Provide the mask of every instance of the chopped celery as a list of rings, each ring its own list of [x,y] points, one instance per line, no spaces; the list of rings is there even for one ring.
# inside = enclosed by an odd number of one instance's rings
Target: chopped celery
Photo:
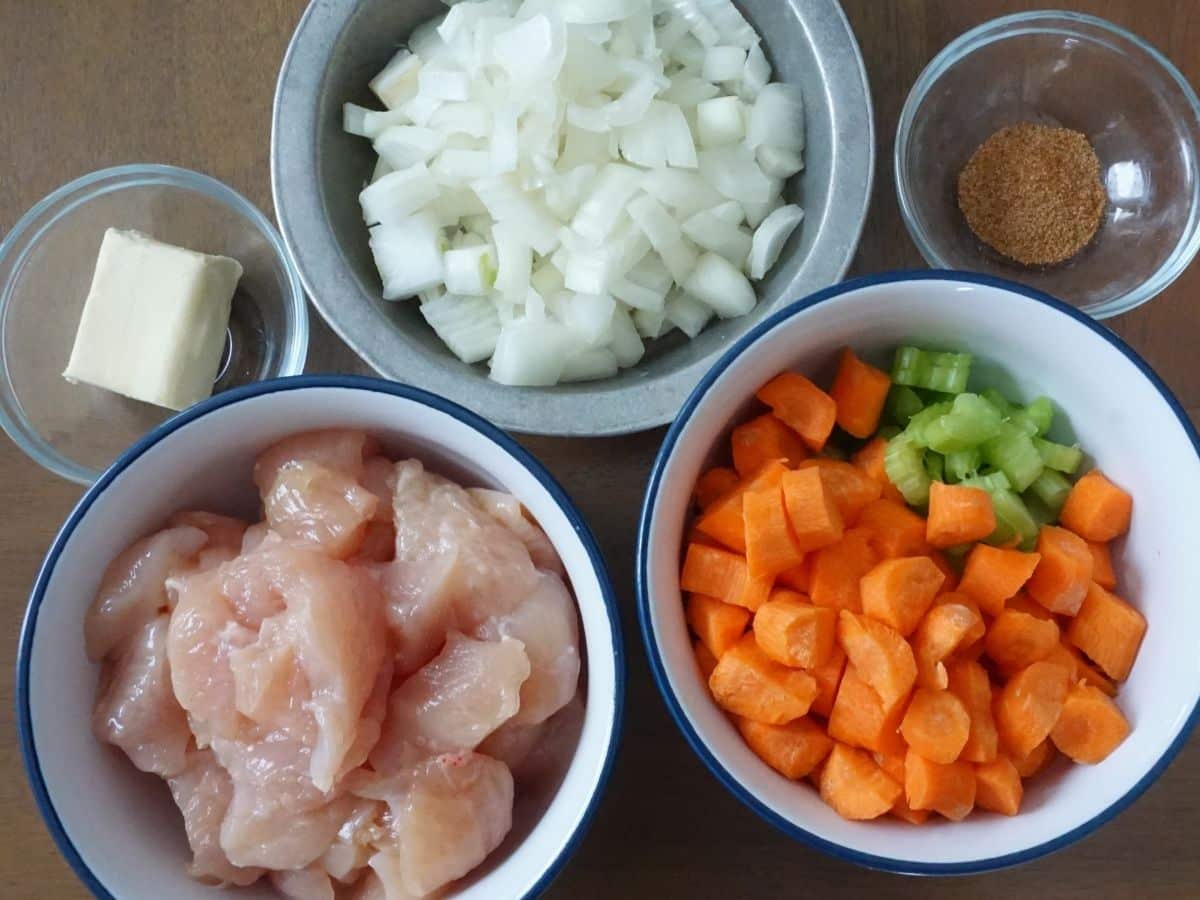
[[[928,377],[928,367],[924,351],[912,346],[903,346],[897,349],[894,360],[891,377],[894,384],[906,386],[922,386]]]
[[[962,393],[955,398],[950,412],[927,424],[922,434],[925,444],[932,449],[944,453],[966,450],[979,445],[995,436],[999,431],[1002,423],[1000,414],[993,405],[976,394]]]
[[[1042,436],[1048,432],[1053,419],[1054,409],[1052,400],[1042,395],[1025,407],[1025,412],[1035,423],[1037,427],[1037,435]]]
[[[1005,474],[1000,471],[994,471],[986,474],[972,476],[964,478],[960,481],[964,486],[980,488],[986,491],[990,494],[999,490],[1011,490],[1011,484]]]
[[[1039,453],[1045,466],[1049,469],[1069,474],[1075,473],[1082,461],[1083,454],[1079,446],[1068,446],[1051,442],[1039,437],[1034,437],[1033,442]]]
[[[984,461],[1005,473],[1016,492],[1024,491],[1034,481],[1044,468],[1040,455],[1032,443],[1032,437],[1010,423],[1005,423],[995,437],[983,444],[982,449]]]
[[[1038,423],[1024,408],[1014,407],[1010,411],[1005,418],[1005,421],[1016,428],[1023,433],[1031,437],[1037,436]]]
[[[973,358],[969,354],[955,353],[934,353],[929,356],[929,373],[927,381],[920,386],[943,393],[958,394],[966,390]]]
[[[898,425],[902,427],[906,426],[913,415],[921,411],[924,405],[921,399],[913,389],[904,385],[896,384],[890,389],[887,401],[887,411],[890,419]]]
[[[1012,408],[1012,404],[997,390],[993,388],[985,389],[981,394],[982,397],[992,403],[1001,413],[1006,415]]]
[[[1036,541],[1039,527],[1020,497],[1014,492],[1007,490],[998,490],[991,493],[997,528],[988,539],[989,543],[1003,544],[1009,542],[1015,535],[1023,549],[1031,549]]]
[[[907,436],[902,434],[888,442],[884,458],[885,471],[889,479],[898,489],[910,505],[923,506],[928,502],[930,483],[930,478],[923,465],[922,452]]]
[[[927,406],[911,418],[905,430],[905,434],[915,443],[922,447],[927,446],[924,434],[928,425],[952,410],[952,402],[945,401]]]
[[[1029,490],[1057,517],[1061,510],[1071,489],[1071,485],[1063,475],[1051,469],[1044,469],[1040,475],[1031,483]]]
[[[939,453],[927,450],[924,454],[924,463],[925,469],[932,481],[944,481],[944,457]]]
[[[975,475],[982,462],[982,453],[978,447],[973,447],[964,450],[951,452],[945,455],[945,472],[948,478],[954,481],[961,481]]]
[[[1058,521],[1058,514],[1052,511],[1031,491],[1027,491],[1022,497],[1028,511],[1039,528],[1044,525],[1055,525]]]

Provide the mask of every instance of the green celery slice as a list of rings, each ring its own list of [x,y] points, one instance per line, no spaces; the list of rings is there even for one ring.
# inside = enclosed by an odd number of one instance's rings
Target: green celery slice
[[[894,384],[913,387],[921,387],[928,378],[928,372],[929,368],[926,353],[918,348],[911,346],[902,346],[897,349],[894,359],[891,377]]]
[[[932,422],[951,411],[953,405],[951,401],[944,401],[927,406],[909,420],[905,433],[911,441],[921,447],[927,446],[925,435],[926,428]]]
[[[1013,489],[1019,492],[1024,491],[1041,473],[1044,467],[1041,457],[1032,441],[1032,437],[1010,423],[1005,423],[997,435],[982,445],[983,458],[987,463],[1002,471],[1008,477]]]
[[[1050,469],[1072,475],[1078,468],[1082,461],[1083,455],[1082,450],[1077,446],[1068,446],[1052,442],[1039,437],[1034,437],[1033,442],[1040,455],[1045,466]]]
[[[1002,393],[992,387],[981,392],[981,396],[986,400],[993,404],[1003,415],[1007,415],[1012,409],[1012,405]]]
[[[1030,484],[1029,491],[1041,501],[1056,518],[1059,514],[1071,490],[1071,484],[1063,475],[1056,471],[1047,468]]]
[[[932,481],[944,481],[944,457],[939,453],[932,451],[926,451],[924,454],[924,465],[927,473]]]
[[[909,386],[896,384],[890,389],[887,401],[887,412],[890,419],[898,425],[902,427],[906,426],[914,415],[920,412],[925,405],[918,394]]]
[[[960,353],[934,353],[929,355],[929,372],[926,380],[922,387],[943,393],[958,394],[966,390],[973,358],[970,354]]]
[[[972,447],[964,450],[945,453],[945,472],[948,478],[954,481],[961,481],[976,475],[982,462],[982,453],[979,447]]]
[[[945,453],[966,450],[981,444],[997,435],[1002,425],[1001,416],[992,404],[976,394],[962,393],[954,399],[951,411],[926,425],[922,435],[927,446],[937,451]]]
[[[1011,540],[1014,535],[1018,538],[1022,549],[1031,549],[1036,544],[1039,527],[1022,500],[1017,494],[1009,490],[998,490],[991,493],[993,508],[997,523],[997,530],[986,540],[990,543],[1003,544]]]
[[[1000,471],[994,471],[989,473],[967,477],[961,480],[961,485],[983,489],[990,494],[1002,490],[1011,490],[1011,483],[1005,474]]]
[[[888,442],[885,452],[885,471],[889,479],[901,493],[910,505],[923,506],[928,503],[930,483],[930,478],[924,467],[922,450],[909,439],[906,435],[902,434]]]
[[[1025,407],[1025,413],[1035,422],[1038,436],[1044,436],[1049,430],[1053,421],[1054,409],[1052,401],[1047,397],[1041,396]]]

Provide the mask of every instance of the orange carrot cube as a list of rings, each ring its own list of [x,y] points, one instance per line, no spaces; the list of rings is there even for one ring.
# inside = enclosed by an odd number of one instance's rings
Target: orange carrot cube
[[[783,492],[778,484],[760,490],[748,491],[743,498],[743,516],[745,527],[746,561],[751,578],[773,578],[780,572],[798,565],[803,561],[804,555],[792,533],[784,503]]]
[[[1089,657],[1111,678],[1121,682],[1127,678],[1136,658],[1147,628],[1147,621],[1140,612],[1124,600],[1092,582],[1082,604],[1067,630],[1067,640]]]
[[[813,771],[829,754],[833,746],[833,741],[818,724],[805,716],[783,725],[773,725],[742,718],[736,719],[736,726],[749,747],[768,765],[789,779],[796,780],[803,778]]]
[[[862,529],[852,529],[845,532],[841,540],[812,554],[811,576],[809,586],[812,602],[818,606],[861,612],[860,581],[878,562],[878,557],[870,542],[870,534]]]
[[[1014,610],[1004,610],[992,623],[985,636],[985,651],[1002,673],[1016,672],[1050,655],[1060,642],[1060,630],[1055,621],[1042,619]]]
[[[780,460],[772,460],[765,464],[752,479],[737,486],[731,491],[710,503],[696,523],[696,528],[733,550],[744,553],[746,549],[745,542],[745,524],[743,516],[743,499],[746,492],[760,490],[779,483],[783,473],[789,470]]]
[[[777,594],[754,613],[753,632],[760,647],[767,656],[779,663],[798,668],[816,668],[828,660],[835,643],[837,614],[835,610],[817,607],[788,597],[776,599]]]
[[[967,740],[960,754],[961,759],[972,762],[985,763],[996,759],[998,751],[998,735],[992,708],[993,701],[991,684],[987,671],[976,660],[952,660],[947,664],[948,690],[960,699],[970,718],[970,728]]]
[[[1061,666],[1043,662],[1035,662],[1012,677],[1004,686],[995,702],[994,714],[1001,741],[1015,756],[1026,756],[1040,743],[1047,738],[1059,718],[1069,687],[1069,672]]]
[[[915,809],[931,810],[953,821],[961,821],[972,811],[975,803],[976,781],[974,768],[970,763],[958,761],[947,764],[941,764],[925,758],[910,747],[905,760],[905,792],[909,806]]]
[[[1063,528],[1052,526],[1044,526],[1040,529],[1037,548],[1040,558],[1033,574],[1025,586],[1026,592],[1036,601],[1052,612],[1067,615],[1075,615],[1082,603],[1092,579],[1093,559],[1085,541],[1077,535]]]
[[[785,724],[806,715],[817,692],[816,683],[810,674],[777,664],[762,652],[752,634],[748,634],[721,657],[709,680],[710,690],[719,706],[736,715],[770,724]]]
[[[860,512],[856,525],[870,533],[873,547],[881,558],[889,558],[925,555],[930,549],[926,539],[926,526],[924,520],[901,502],[882,498],[869,504]]]
[[[830,393],[835,403],[837,424],[850,434],[859,438],[867,438],[875,432],[891,385],[891,380],[888,374],[858,359],[847,346],[840,352],[838,368]]]
[[[982,489],[960,485],[950,485],[935,481],[930,485],[929,512],[926,524],[926,540],[934,547],[943,548],[983,540],[995,530],[996,523],[990,495]]]
[[[739,478],[737,473],[726,467],[715,467],[704,472],[697,481],[693,491],[693,499],[697,507],[703,510],[735,489],[739,484]]]
[[[822,769],[819,788],[821,799],[845,819],[864,820],[876,818],[890,811],[903,790],[902,786],[886,774],[867,753],[841,744],[835,744]]]
[[[687,598],[685,610],[686,620],[693,632],[718,660],[725,652],[740,640],[751,618],[750,610],[703,594],[691,593]]]
[[[1109,541],[1127,532],[1130,525],[1132,509],[1132,496],[1115,485],[1096,469],[1082,476],[1073,486],[1060,513],[1060,521],[1068,529],[1088,541],[1101,543]]]
[[[757,392],[756,397],[772,409],[776,416],[796,432],[813,451],[821,451],[832,432],[836,419],[836,405],[831,397],[805,377],[797,373],[785,372],[775,377]]]
[[[1010,759],[1005,756],[1000,756],[991,762],[978,764],[975,768],[976,782],[976,805],[981,808],[1012,817],[1018,813],[1023,794],[1023,787],[1020,774]]]
[[[860,583],[860,592],[864,614],[890,626],[906,637],[912,633],[931,606],[946,577],[927,556],[887,559],[879,563],[863,576]]]
[[[911,647],[901,634],[890,626],[865,616],[860,616],[842,609],[839,614],[838,641],[862,678],[878,693],[885,707],[890,709],[902,702],[913,688],[916,678],[916,664]]]
[[[843,521],[818,467],[809,467],[786,472],[781,480],[788,517],[799,549],[806,552],[830,545],[841,539],[843,532]]]
[[[984,544],[977,544],[969,553],[958,589],[973,598],[982,610],[992,616],[998,616],[1004,608],[1005,602],[1016,594],[1032,576],[1040,560],[1039,554],[999,548]]]
[[[1081,683],[1072,687],[1068,693],[1058,720],[1049,735],[1056,748],[1077,763],[1096,764],[1105,759],[1123,742],[1130,732],[1130,725],[1116,703],[1097,688]]]
[[[737,474],[743,478],[750,478],[766,463],[773,460],[780,460],[790,467],[794,467],[809,456],[799,436],[773,414],[766,413],[734,428],[731,435],[731,444],[733,464]]]
[[[902,754],[906,744],[898,731],[905,709],[903,702],[886,706],[877,693],[860,675],[852,664],[847,663],[828,720],[828,731],[831,737],[850,745],[881,753]]]

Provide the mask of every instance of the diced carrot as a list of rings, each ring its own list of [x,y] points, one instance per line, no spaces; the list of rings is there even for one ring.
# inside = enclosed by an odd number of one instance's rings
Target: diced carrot
[[[1093,582],[1077,614],[1067,629],[1067,639],[1103,670],[1109,677],[1122,682],[1128,677],[1146,632],[1147,622],[1141,613],[1124,600]]]
[[[705,682],[707,683],[718,662],[717,658],[700,639],[696,639],[693,644],[694,652],[698,666]]]
[[[954,568],[946,554],[938,550],[931,550],[926,554],[918,554],[928,556],[942,573],[945,579],[940,590],[941,593],[957,591],[961,579],[958,571]]]
[[[943,764],[951,763],[958,758],[969,736],[970,718],[965,707],[955,694],[945,690],[934,690],[919,687],[912,696],[900,726],[900,732],[910,747],[927,759]]]
[[[739,475],[732,469],[725,467],[714,467],[701,475],[693,489],[693,498],[696,505],[699,509],[704,510],[714,502],[731,492],[739,485]]]
[[[1097,688],[1080,682],[1071,688],[1064,703],[1061,714],[1050,735],[1052,741],[1058,750],[1078,763],[1095,764],[1105,759],[1123,742],[1130,732],[1129,723],[1114,701]]]
[[[905,779],[905,754],[892,755],[875,753],[874,758],[876,762],[887,775],[903,786]],[[906,794],[902,792],[891,809],[891,813],[897,817],[912,824],[922,824],[927,820],[930,814],[929,810],[915,810],[908,806]]]
[[[931,606],[946,578],[928,556],[886,559],[875,566],[861,578],[860,589],[863,611],[865,615],[891,626],[905,637],[912,633]]]
[[[1010,759],[1005,756],[1000,756],[991,762],[978,764],[975,768],[976,784],[976,806],[1011,817],[1018,813],[1023,795],[1023,787],[1020,774]]]
[[[828,731],[831,737],[850,745],[882,753],[901,754],[905,751],[905,743],[898,730],[905,710],[904,702],[885,705],[875,690],[863,679],[852,664],[847,662],[828,721]]]
[[[958,761],[947,764],[941,764],[925,758],[910,747],[905,758],[905,792],[909,806],[915,809],[932,810],[954,821],[961,821],[972,811],[975,802],[976,782],[974,767],[969,763]]]
[[[943,548],[983,540],[995,530],[996,524],[990,495],[983,489],[961,485],[949,485],[935,480],[930,486],[929,511],[926,526],[926,540],[934,547]]]
[[[810,595],[815,605],[837,609],[848,609],[854,612],[861,612],[860,580],[879,561],[870,541],[870,534],[862,529],[846,530],[841,540],[812,554]]]
[[[833,429],[836,419],[836,405],[831,397],[802,375],[792,372],[785,372],[775,377],[757,392],[756,397],[772,409],[776,416],[796,432],[813,451],[821,451]]]
[[[832,652],[835,642],[837,614],[835,610],[818,607],[787,597],[776,598],[779,591],[754,614],[753,632],[760,647],[767,656],[784,665],[801,668],[815,668],[823,664]]]
[[[843,521],[829,489],[818,468],[810,467],[785,472],[781,480],[787,512],[799,549],[806,552],[830,545],[841,539],[843,532]]]
[[[1016,672],[1048,656],[1060,643],[1060,629],[1054,621],[1040,619],[1022,612],[1006,609],[990,624],[985,639],[985,651],[1003,673]]]
[[[998,734],[992,711],[992,688],[988,674],[981,664],[973,660],[952,660],[947,664],[948,674],[948,689],[961,700],[970,718],[970,731],[960,756],[963,760],[980,763],[990,762],[996,758],[998,750]]]
[[[1040,529],[1037,546],[1040,559],[1025,588],[1030,596],[1052,612],[1068,615],[1076,615],[1092,580],[1093,560],[1085,541],[1077,535],[1063,528],[1046,525]]]
[[[710,691],[718,704],[733,714],[770,724],[785,724],[806,715],[817,692],[816,683],[810,674],[780,665],[767,657],[758,646],[752,634],[748,634],[721,657],[709,680]]]
[[[844,818],[852,820],[874,819],[888,812],[902,792],[902,786],[886,774],[867,753],[836,742],[823,766],[819,788],[821,799]]]
[[[1115,485],[1098,470],[1093,470],[1082,477],[1073,485],[1060,514],[1060,520],[1063,526],[1088,541],[1095,542],[1107,542],[1127,532],[1130,525],[1132,509],[1132,498],[1130,494]]]
[[[985,636],[985,628],[981,614],[963,594],[942,594],[917,627],[911,642],[917,666],[918,684],[926,688],[943,689],[948,688],[948,674],[944,661],[961,646],[969,644]],[[957,602],[944,602],[948,598]]]
[[[830,393],[836,405],[836,421],[841,428],[855,437],[866,438],[875,433],[892,382],[888,374],[858,359],[850,348],[846,347],[840,352],[838,368]]]
[[[788,779],[797,780],[807,776],[832,751],[833,741],[817,723],[804,716],[784,725],[773,725],[742,718],[736,719],[736,726],[749,747],[766,763]]]
[[[811,707],[810,713],[828,718],[831,714],[846,666],[847,660],[844,650],[835,643],[832,652],[824,665],[808,670],[817,682],[818,694]]]
[[[745,525],[743,515],[743,496],[748,491],[756,491],[779,483],[784,472],[789,470],[780,460],[772,460],[765,464],[754,477],[711,503],[696,522],[696,527],[702,532],[717,540],[725,546],[740,552],[745,553]]]
[[[1014,596],[1032,576],[1040,560],[1040,554],[1000,548],[978,543],[969,553],[958,589],[971,596],[979,605],[982,610],[992,616],[998,616],[1004,608],[1005,601]]]
[[[734,468],[740,477],[749,478],[770,460],[781,460],[790,467],[794,467],[809,456],[799,436],[773,414],[766,413],[734,428],[731,435],[731,447]]]
[[[725,550],[725,546],[718,541],[693,526],[689,529],[685,539],[685,544],[699,544],[704,546],[715,547]]]
[[[1044,660],[1066,667],[1071,673],[1072,682],[1082,682],[1094,686],[1110,697],[1116,697],[1117,691],[1115,683],[1093,665],[1073,646],[1063,641],[1046,656]]]
[[[818,469],[842,518],[844,525],[848,527],[854,524],[862,510],[870,503],[880,498],[882,489],[879,484],[851,463],[824,457],[816,457],[800,464],[797,468],[814,468]]]
[[[743,498],[743,515],[745,530],[746,558],[749,572],[752,577],[774,578],[778,573],[801,563],[804,557],[792,532],[784,502],[782,489],[778,484],[760,490],[748,491]]]
[[[1043,769],[1056,756],[1056,751],[1051,741],[1047,738],[1036,746],[1027,755],[1010,754],[1010,758],[1022,779],[1031,778]]]
[[[767,600],[772,584],[772,578],[751,578],[744,558],[728,551],[696,544],[691,544],[688,549],[680,579],[680,585],[683,590],[706,595],[754,611]]]
[[[1101,586],[1109,590],[1115,590],[1117,581],[1111,557],[1111,552],[1108,543],[1087,542],[1088,548],[1093,558],[1093,571],[1092,580]]]
[[[751,612],[743,607],[730,604],[716,598],[702,594],[690,593],[686,602],[686,620],[694,633],[716,658],[720,658],[726,651],[740,640],[751,618]]]
[[[887,442],[882,436],[874,438],[852,455],[851,461],[855,465],[880,486],[882,497],[897,503],[904,504],[903,496],[887,476],[885,466],[885,458]]]
[[[1031,664],[1012,677],[1004,686],[995,702],[994,714],[998,731],[1004,746],[1017,756],[1027,755],[1031,750],[1048,737],[1060,714],[1069,688],[1069,671],[1061,666],[1040,661]]]
[[[908,695],[916,681],[916,666],[911,647],[899,632],[882,622],[843,610],[839,613],[838,640],[861,677],[878,693],[885,706],[889,709],[902,702]]]
[[[1007,601],[1005,609],[1030,615],[1043,620],[1057,622],[1055,615],[1043,606],[1032,600],[1025,592],[1019,592]]]
[[[811,589],[811,579],[813,554],[807,554],[801,563],[778,574],[776,579],[777,583],[781,585],[804,594],[809,594]]]
[[[871,535],[873,547],[881,558],[924,555],[930,547],[926,541],[926,527],[923,519],[900,502],[882,498],[867,505],[858,515],[857,526],[867,530]]]

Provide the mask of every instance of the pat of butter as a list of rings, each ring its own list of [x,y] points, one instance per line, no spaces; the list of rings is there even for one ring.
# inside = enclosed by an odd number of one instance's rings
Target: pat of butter
[[[110,229],[104,235],[90,289],[64,377],[73,382],[83,382],[153,404],[179,410],[210,396],[223,352],[232,298],[243,270],[236,260],[201,253],[160,242],[139,232]]]

